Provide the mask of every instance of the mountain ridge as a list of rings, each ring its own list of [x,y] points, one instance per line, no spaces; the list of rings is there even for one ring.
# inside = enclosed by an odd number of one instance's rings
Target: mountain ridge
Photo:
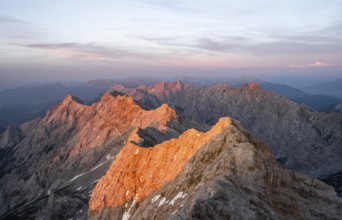
[[[329,183],[333,185],[339,181],[341,150],[341,113],[326,114],[313,112],[308,109],[274,93],[267,92],[258,83],[251,83],[238,88],[225,84],[219,84],[209,87],[198,87],[178,81],[147,86],[141,85],[136,88],[129,88],[118,84],[115,91],[105,93],[94,103],[86,105],[72,95],[67,96],[47,112],[44,118],[32,120],[20,126],[12,126],[0,135],[0,198],[0,217],[5,219],[36,218],[46,219],[53,218],[86,218],[89,198],[94,186],[101,187],[100,177],[105,175],[112,162],[122,149],[134,156],[139,156],[146,152],[154,152],[156,146],[163,146],[173,152],[171,143],[180,142],[177,152],[209,133],[209,125],[214,125],[221,117],[228,116],[241,120],[241,124],[235,120],[214,137],[208,142],[194,146],[196,153],[192,151],[184,154],[185,167],[179,166],[181,173],[175,172],[178,176],[165,183],[162,177],[154,191],[142,191],[145,199],[140,201],[141,209],[133,203],[135,197],[134,190],[139,191],[139,184],[131,186],[128,195],[131,200],[123,199],[121,205],[100,211],[100,216],[104,213],[115,213],[119,216],[124,213],[133,217],[146,216],[151,219],[158,212],[162,212],[164,217],[171,216],[172,212],[162,204],[158,207],[148,205],[158,191],[164,196],[156,200],[158,204],[165,202],[176,204],[187,193],[183,190],[181,195],[170,189],[181,183],[187,185],[192,175],[198,184],[203,180],[207,187],[213,187],[216,195],[222,194],[225,202],[229,196],[223,189],[227,189],[238,202],[253,216],[266,217],[259,212],[256,213],[243,205],[249,203],[249,195],[245,194],[248,190],[262,194],[267,192],[253,187],[242,193],[244,199],[238,199],[237,189],[247,183],[238,178],[228,178],[217,175],[222,171],[237,174],[234,170],[240,168],[243,173],[248,173],[250,169],[242,164],[236,165],[236,160],[229,154],[224,153],[227,164],[235,164],[229,168],[221,164],[219,172],[212,176],[214,182],[205,182],[193,168],[199,168],[198,172],[209,174],[203,167],[202,161],[212,168],[217,168],[211,158],[215,158],[222,153],[220,146],[227,144],[226,137],[242,148],[236,151],[235,147],[225,145],[225,149],[236,153],[236,159],[241,149],[247,154],[254,154],[261,149],[265,161],[270,160],[271,167],[279,168],[268,147],[251,136],[242,126],[246,127],[264,141],[270,143],[277,160],[287,167],[309,174],[313,177],[328,178],[333,177]],[[302,175],[280,170],[284,177],[277,177],[277,184],[286,183],[284,187],[294,193],[294,198],[299,198],[301,202],[295,204],[300,207],[307,206],[306,200],[324,208],[328,200],[333,204],[339,204],[330,187]],[[274,208],[280,208],[284,213],[286,202],[295,206],[284,194],[280,186],[280,206],[274,207],[262,203],[259,198],[254,198],[253,207],[258,208],[258,203],[271,216]],[[203,194],[207,190],[200,185],[196,185],[193,196],[204,199],[205,207],[212,207],[212,202],[220,202],[218,198],[213,201]],[[201,216],[200,205],[196,200],[189,200],[189,205],[183,213],[198,213],[190,216]],[[259,162],[256,168],[260,174],[254,177],[266,176],[276,178]],[[122,167],[122,173],[127,168],[132,168],[137,161],[133,161]],[[153,159],[145,153],[147,167]],[[303,185],[316,186],[312,193]],[[128,190],[124,187],[120,196],[125,196]],[[292,183],[305,191],[289,187]],[[269,196],[268,201],[276,202],[275,197]],[[234,210],[220,210],[227,215]],[[102,202],[103,196],[98,196],[97,204]],[[161,161],[174,159],[170,157],[162,157]],[[269,190],[268,185],[267,180],[262,187]],[[160,169],[171,168],[164,163]],[[90,210],[90,215],[96,218],[97,214]],[[191,138],[181,139],[190,132]],[[318,217],[325,214],[312,211]],[[210,216],[216,216],[217,212],[210,212]],[[307,208],[298,213],[308,213]],[[308,200],[302,195],[310,195]],[[130,206],[129,211],[122,206]],[[167,174],[172,175],[172,169]],[[135,182],[141,179],[133,178]],[[94,190],[99,194],[104,192]],[[146,213],[144,207],[151,213]],[[151,168],[148,172],[156,170]]]
[[[178,176],[187,161],[201,145],[205,144],[214,136],[218,134],[221,128],[233,122],[228,118],[222,119],[206,133],[203,133],[194,129],[190,129],[186,131],[177,138],[169,140],[149,148],[143,148],[135,145],[134,143],[139,142],[140,138],[134,130],[127,140],[131,140],[123,147],[105,176],[101,178],[97,185],[94,189],[89,203],[91,212],[105,208],[109,205],[114,206],[123,204],[137,196],[137,202],[141,201],[152,192],[171,180]],[[135,166],[134,175],[129,173],[124,173],[121,171]],[[154,169],[158,169],[158,174],[155,173]],[[98,194],[105,196],[99,198]],[[139,165],[133,166],[137,163]]]
[[[133,145],[125,145],[105,175],[97,184],[91,196],[89,212],[89,219],[211,219],[225,219],[229,218],[248,219],[299,219],[340,218],[342,205],[342,200],[338,198],[332,188],[317,180],[284,169],[276,162],[269,147],[254,138],[236,121],[229,118],[223,118],[207,132],[196,135],[197,131],[190,130],[173,140],[173,144],[169,145],[165,142],[147,149],[143,149]],[[160,153],[166,150],[172,152],[180,146],[188,150],[195,148],[189,155],[182,159],[185,165],[174,162],[174,157],[179,154],[176,150],[174,154]],[[173,162],[177,164],[170,177],[166,163],[172,164]],[[198,138],[205,138],[205,142],[190,142]],[[324,212],[319,209],[311,208],[308,204],[318,205]],[[187,134],[192,134],[187,141],[183,141]],[[144,173],[144,166],[149,168]],[[133,158],[127,161],[123,158]],[[144,150],[151,151],[145,154]]]
[[[259,138],[269,144],[273,150],[277,158],[281,161],[288,167],[316,177],[323,177],[329,166],[332,173],[342,170],[342,164],[340,159],[342,156],[342,151],[340,147],[342,143],[342,128],[340,124],[342,121],[342,115],[337,113],[323,113],[313,112],[309,109],[275,93],[268,92],[256,84],[250,84],[237,88],[224,84],[217,84],[210,87],[199,88],[195,87],[184,87],[175,91],[167,91],[159,89],[159,87],[150,86],[145,89],[123,88],[112,88],[117,90],[133,97],[137,100],[154,108],[163,103],[168,103],[178,111],[181,115],[188,116],[197,121],[213,125],[220,117],[228,116],[239,120],[248,129]],[[329,159],[319,159],[322,155],[323,148],[327,152],[337,152],[338,156],[334,153],[329,156]],[[315,156],[314,162],[320,161],[320,165],[311,162]],[[297,152],[294,157],[292,152]],[[335,121],[331,119],[335,117]]]
[[[124,144],[128,136],[134,128],[139,128],[141,133],[148,137],[148,145],[154,144],[179,135],[190,126],[200,126],[179,117],[175,111],[165,104],[156,109],[150,110],[145,110],[130,97],[105,93],[98,102],[91,105],[80,104],[77,99],[70,95],[48,111],[44,118],[33,120],[11,130],[6,131],[0,135],[0,144],[4,146],[0,163],[2,177],[0,181],[1,190],[4,200],[1,205],[0,215],[12,209],[11,216],[18,216],[16,205],[26,200],[23,207],[29,205],[35,196],[41,194],[43,198],[47,198],[47,192],[51,188],[59,191],[64,187],[87,200],[89,190],[92,190],[91,184],[95,179],[85,186],[79,183],[70,186],[69,180],[78,174],[86,172],[97,165],[112,159]],[[66,202],[74,202],[75,209],[79,206],[84,208],[84,203],[75,198],[67,198]],[[58,197],[57,204],[63,207],[63,197]],[[104,174],[99,173],[93,174],[88,178],[97,178],[92,176],[100,176]],[[87,190],[78,192],[78,186]],[[25,183],[28,179],[33,179],[29,184]],[[55,215],[61,215],[63,208]],[[66,212],[63,218],[71,214]],[[54,214],[51,210],[45,213]],[[42,203],[42,208],[47,210]],[[71,208],[70,212],[76,211]],[[22,161],[17,163],[12,161]]]

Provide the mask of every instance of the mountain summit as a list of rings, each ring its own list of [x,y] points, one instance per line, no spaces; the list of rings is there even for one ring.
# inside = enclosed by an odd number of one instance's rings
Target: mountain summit
[[[179,137],[148,148],[141,148],[132,141],[124,146],[107,172],[100,180],[92,193],[89,205],[89,219],[231,219],[341,219],[342,211],[342,200],[336,196],[333,188],[319,181],[283,168],[276,162],[269,147],[252,137],[238,122],[228,118],[222,118],[206,134],[192,129],[185,132]],[[133,133],[127,140],[140,138]]]

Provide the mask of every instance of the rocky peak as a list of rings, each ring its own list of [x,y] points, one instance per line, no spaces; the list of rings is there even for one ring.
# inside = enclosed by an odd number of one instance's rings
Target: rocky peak
[[[150,87],[148,87],[148,90],[152,91],[151,92],[156,94],[159,95],[166,93],[175,93],[180,91],[184,89],[185,85],[179,80],[175,82],[161,82],[157,83]]]
[[[61,104],[63,105],[78,104],[83,104],[83,102],[79,99],[71,94],[69,94],[62,100]]]
[[[171,83],[169,84],[170,88],[174,88],[174,90],[182,90],[184,87],[184,85],[182,81],[179,80],[173,83]]]
[[[260,88],[259,84],[256,82],[252,82],[248,84],[248,87],[253,90],[254,89]]]
[[[149,148],[143,148],[135,144],[141,137],[133,132],[127,140],[132,140],[124,146],[107,172],[99,181],[93,191],[89,204],[89,219],[232,219],[305,219],[334,218],[338,219],[341,215],[342,201],[336,195],[332,188],[319,181],[285,169],[278,164],[272,155],[270,148],[250,135],[239,123],[228,118],[222,118],[212,129],[205,133],[191,129],[185,132],[180,136]],[[311,208],[312,206],[321,208]]]
[[[133,106],[137,105],[133,98],[125,95],[116,91],[112,92],[107,92],[103,94],[99,102],[95,104],[100,105],[106,104],[113,105],[117,106],[116,105],[117,102],[120,102],[121,105],[130,106],[134,107]]]
[[[263,95],[264,95],[268,96],[266,95],[272,94],[268,92],[262,88],[259,84],[260,83],[254,82],[252,82],[241,86],[240,88],[242,91],[246,91],[255,93],[257,92]]]
[[[114,84],[111,88],[111,90],[119,90],[119,91],[123,89],[127,89],[126,88],[122,83],[116,83],[118,84]]]
[[[149,148],[143,148],[135,144],[141,142],[141,138],[137,135],[137,131],[133,132],[128,139],[128,141],[116,158],[115,162],[111,166],[105,177],[102,177],[97,185],[94,189],[91,197],[89,209],[92,211],[98,211],[106,208],[119,206],[135,198],[137,202],[141,201],[154,191],[158,189],[168,182],[176,178],[181,172],[187,162],[199,148],[208,142],[216,135],[222,132],[223,128],[231,124],[231,118],[222,118],[212,129],[205,133],[192,129],[188,130],[176,139],[169,140]]]
[[[50,109],[48,110],[46,115],[43,120],[47,123],[49,123],[53,121],[70,121],[74,120],[74,116],[76,116],[79,110],[87,108],[87,106],[82,103],[79,99],[71,95],[67,95],[61,102]]]
[[[14,146],[19,143],[22,137],[21,131],[20,127],[19,127],[15,125],[9,125],[7,129],[1,134],[0,135],[0,149],[4,149],[13,147]]]
[[[119,135],[127,131],[132,128],[138,127],[143,129],[147,127],[152,127],[161,131],[164,131],[168,129],[168,123],[178,118],[176,111],[172,109],[169,105],[165,104],[153,110],[146,110],[136,103],[133,98],[123,95],[114,95],[110,92],[106,92],[97,103],[94,103],[90,106],[77,103],[74,100],[71,96],[67,97],[59,104],[49,111],[47,115],[43,120],[45,124],[51,124],[70,123],[82,138],[79,142],[82,146],[86,146],[90,147],[95,146],[99,146],[109,139],[109,137]]]
[[[147,86],[143,84],[140,85],[136,88],[138,89],[142,89],[143,90],[147,88]]]

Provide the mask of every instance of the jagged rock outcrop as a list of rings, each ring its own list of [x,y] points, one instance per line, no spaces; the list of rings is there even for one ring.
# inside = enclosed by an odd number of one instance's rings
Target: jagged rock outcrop
[[[1,134],[0,132],[0,149],[5,150],[6,148],[10,148],[14,146],[20,142],[22,138],[21,131],[19,127],[15,125],[11,125]]]
[[[153,108],[159,106],[163,103],[167,103],[174,108],[182,115],[190,117],[195,120],[210,124],[214,124],[220,117],[229,116],[238,120],[254,135],[269,144],[278,160],[287,167],[309,175],[315,177],[324,178],[334,173],[342,171],[342,114],[338,113],[321,113],[313,112],[304,106],[300,105],[274,93],[267,92],[254,83],[237,88],[224,84],[219,84],[208,87],[198,88],[188,84],[184,84],[179,81],[174,83],[158,83],[152,86],[147,87],[141,86],[138,88],[126,88],[121,85],[114,86],[113,89],[129,95],[133,97],[137,100]]]
[[[76,98],[70,95],[48,111],[45,117],[28,122],[17,128],[11,127],[0,136],[1,152],[2,159],[0,163],[0,208],[0,218],[19,218],[62,219],[77,216],[85,218],[90,193],[96,182],[106,171],[111,162],[120,149],[125,143],[128,136],[134,129],[138,129],[139,134],[147,139],[141,145],[147,146],[155,144],[177,136],[190,127],[200,126],[178,116],[174,110],[165,104],[153,110],[146,110],[140,106],[130,97],[105,93],[99,101],[89,106],[83,104]]]
[[[122,149],[106,174],[97,184],[91,196],[89,207],[89,219],[206,219],[342,219],[342,200],[336,196],[333,188],[317,180],[283,168],[275,159],[269,147],[252,136],[236,121],[229,118],[221,118],[213,128],[205,133],[194,130],[188,130],[176,139],[169,140],[149,148],[142,148],[133,143],[140,138],[134,130],[128,139],[133,141],[126,144]]]

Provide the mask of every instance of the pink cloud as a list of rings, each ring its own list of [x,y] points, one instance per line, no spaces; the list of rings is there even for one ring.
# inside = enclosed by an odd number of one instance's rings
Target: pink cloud
[[[334,65],[319,61],[316,61],[316,62],[308,64],[293,64],[288,67],[294,68],[298,68],[311,67],[325,67],[334,66]]]
[[[81,59],[92,60],[97,60],[101,58],[101,55],[99,54],[88,52],[72,50],[63,50],[62,53],[65,56],[69,58]]]

